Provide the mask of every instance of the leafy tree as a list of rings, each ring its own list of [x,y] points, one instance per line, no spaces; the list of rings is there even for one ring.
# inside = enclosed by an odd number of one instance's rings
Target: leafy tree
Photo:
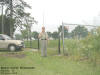
[[[33,38],[37,40],[38,38],[39,33],[35,31],[32,33],[32,36],[35,37]]]
[[[9,33],[13,35],[14,31],[16,31],[14,30],[18,28],[17,27],[23,28],[25,24],[26,25],[29,25],[31,19],[31,25],[33,21],[35,23],[36,22],[33,17],[30,16],[30,14],[25,12],[25,8],[31,8],[31,6],[27,4],[24,0],[0,0],[0,2],[4,2],[5,4],[6,9],[5,12],[6,17],[8,17],[14,19],[15,19],[15,21],[13,25],[12,20],[8,20],[10,21],[10,30],[7,32],[11,31],[9,32],[13,32],[13,33]],[[27,24],[26,22],[27,20]]]
[[[16,19],[12,19],[9,17],[5,17],[7,16],[3,15],[4,19],[4,25],[3,23],[4,27],[4,34],[6,34],[10,36],[10,21],[12,21],[12,25],[14,26],[15,20]],[[1,24],[2,20],[2,16],[0,16],[0,33],[2,33],[2,22]],[[13,31],[15,31],[16,27],[14,27],[13,26]]]
[[[22,40],[23,39],[21,34],[15,34],[15,38],[18,40]]]
[[[58,31],[59,33],[62,32],[62,28],[61,24],[58,28]]]
[[[22,37],[23,39],[27,39],[28,41],[28,32],[25,28],[24,30],[21,30]]]
[[[91,29],[90,33],[93,35],[96,35],[97,34],[97,30],[98,29],[95,28]]]
[[[27,15],[23,17],[25,17],[25,23],[23,23],[23,24],[25,28],[28,32],[28,35],[31,42],[32,38],[32,33],[31,29],[33,24],[36,23],[33,17],[30,16],[30,13],[26,13],[25,15]]]
[[[52,33],[51,32],[47,32],[48,36],[48,37],[52,37]]]
[[[88,51],[88,58],[90,58],[92,63],[93,62],[94,64],[93,65],[96,67],[97,66],[97,63],[96,63],[98,58],[98,55],[100,55],[100,42],[99,42],[100,41],[100,27],[98,27],[97,29],[93,29],[93,30],[91,30],[91,32],[89,32],[88,36],[84,40],[82,40],[83,41],[84,50],[83,51],[87,52]],[[96,32],[96,34],[93,33]],[[93,32],[92,34],[91,32]],[[95,31],[92,31],[95,30]]]
[[[82,38],[86,37],[88,35],[88,31],[87,28],[86,28],[83,26],[79,26],[75,27],[75,29],[71,32],[71,36],[74,37],[78,37],[79,39]]]
[[[56,31],[52,33],[52,37],[56,40],[59,36],[59,33]]]
[[[69,37],[68,29],[67,26],[64,26],[64,36],[65,38]],[[59,34],[61,31],[62,33],[62,27],[61,25],[58,29]]]

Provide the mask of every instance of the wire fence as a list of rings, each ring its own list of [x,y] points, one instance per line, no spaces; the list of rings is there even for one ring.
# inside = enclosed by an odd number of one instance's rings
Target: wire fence
[[[94,67],[95,66],[97,65],[97,61],[99,61],[98,59],[99,53],[98,55],[99,49],[99,45],[98,47],[99,43],[98,41],[99,39],[99,34],[100,32],[98,30],[99,26],[89,25],[74,24],[70,24],[62,23],[62,34],[61,39],[62,37],[62,42],[61,46],[62,48],[63,54],[69,56],[74,60],[87,60],[93,63]],[[74,31],[72,35],[69,35],[72,37],[66,36],[68,37],[65,37],[68,32],[65,32],[66,26],[70,26],[71,25],[76,26],[75,29],[76,27],[76,31],[74,28]],[[84,31],[82,31],[82,27],[88,28],[88,29],[92,27],[93,28],[88,31],[86,36],[81,36],[85,33]],[[82,32],[83,32],[84,32],[83,34]]]

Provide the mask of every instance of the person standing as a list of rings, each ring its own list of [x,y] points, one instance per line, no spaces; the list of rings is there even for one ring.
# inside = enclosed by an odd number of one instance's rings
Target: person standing
[[[47,47],[48,35],[45,31],[45,27],[42,27],[42,31],[39,35],[38,38],[41,39],[41,56],[47,56]]]

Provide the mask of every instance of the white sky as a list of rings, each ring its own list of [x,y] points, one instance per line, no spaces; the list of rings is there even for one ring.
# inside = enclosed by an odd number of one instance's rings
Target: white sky
[[[43,27],[43,12],[44,14],[44,26],[46,27],[46,31],[52,31],[50,32],[57,30],[57,28],[60,24],[61,26],[62,21],[67,23],[71,23],[86,24],[94,24],[93,21],[94,17],[97,18],[96,15],[97,17],[100,12],[100,0],[23,0],[25,1],[32,6],[32,9],[28,10],[27,8],[27,12],[30,12],[33,17],[38,21],[38,25],[34,25],[32,29],[34,31],[39,31],[40,33],[41,29],[42,25]],[[73,27],[68,27],[71,29],[73,29]]]

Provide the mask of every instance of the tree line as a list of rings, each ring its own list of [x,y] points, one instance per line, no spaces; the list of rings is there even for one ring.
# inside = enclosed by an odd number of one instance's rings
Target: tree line
[[[64,38],[67,38],[65,39],[70,38],[75,38],[79,39],[84,38],[88,35],[89,31],[88,30],[85,26],[76,26],[75,29],[70,32],[69,33],[69,29],[66,27],[64,27]],[[62,26],[59,26],[58,29],[58,31],[51,32],[47,31],[48,35],[50,39],[55,39],[55,40],[59,38],[60,37],[58,36],[62,36]],[[29,35],[27,29],[27,28],[23,30],[22,29],[21,34],[16,34],[15,37],[16,35],[16,39],[24,39],[28,40],[29,39]],[[39,32],[35,31],[34,31],[30,33],[32,38],[36,40],[38,39],[38,36]],[[61,34],[61,35],[60,35],[60,34]]]

